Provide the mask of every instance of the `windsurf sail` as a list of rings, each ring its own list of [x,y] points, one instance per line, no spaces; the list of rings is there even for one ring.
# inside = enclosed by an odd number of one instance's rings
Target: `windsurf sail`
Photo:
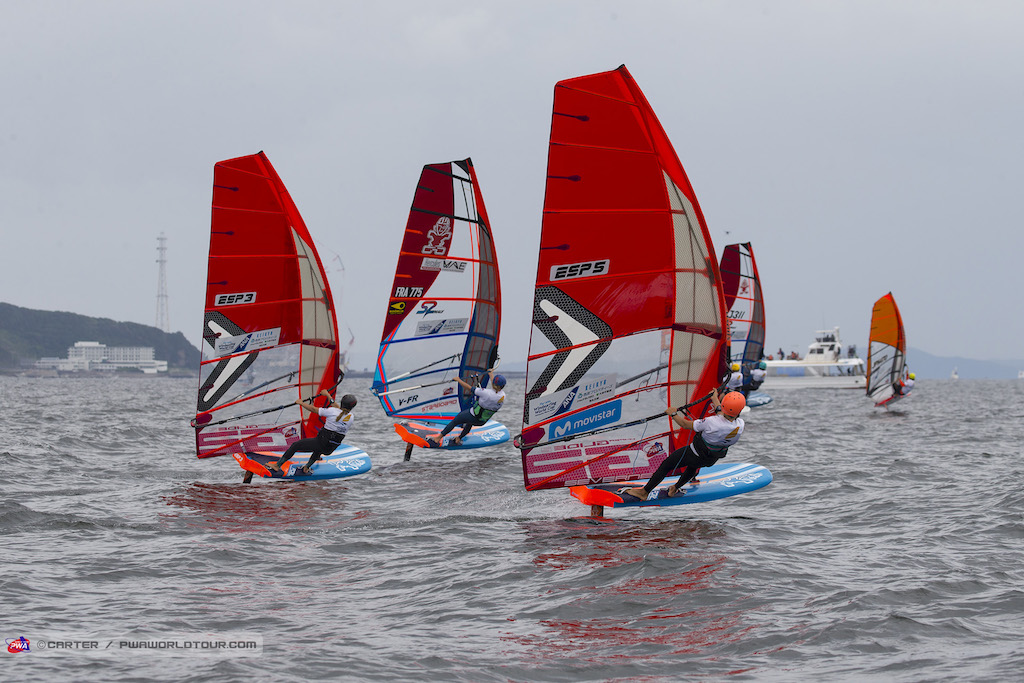
[[[449,420],[473,402],[454,380],[460,375],[466,382],[474,375],[481,375],[496,364],[500,329],[501,303],[498,267],[490,225],[471,159],[424,166],[416,188],[401,247],[385,319],[372,388],[388,416],[425,420]]]
[[[710,235],[686,173],[658,119],[625,66],[617,70],[561,81],[555,88],[522,431],[515,441],[521,452],[526,489],[552,488],[649,477],[669,452],[690,442],[692,432],[677,429],[664,410],[696,402],[694,413],[699,416],[720,379],[725,359],[725,308],[718,265]]]
[[[254,450],[282,452],[293,441],[315,435],[322,424],[319,417],[296,406],[294,400],[314,397],[323,389],[332,390],[341,380],[338,353],[338,331],[330,289],[311,236],[287,190],[265,154],[260,153],[219,162],[214,167],[211,231],[200,378],[195,426],[197,457],[202,458]]]
[[[869,341],[866,390],[867,396],[875,401],[877,407],[900,397],[896,389],[903,378],[906,360],[906,344],[902,319],[894,298],[890,292],[875,302],[872,313]]]
[[[725,302],[728,313],[731,362],[739,363],[745,369],[762,360],[765,337],[765,321],[763,295],[751,243],[730,244],[724,248],[720,266]]]

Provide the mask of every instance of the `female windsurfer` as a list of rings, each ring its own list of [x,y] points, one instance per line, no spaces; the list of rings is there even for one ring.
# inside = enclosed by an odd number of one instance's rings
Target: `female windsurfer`
[[[695,431],[694,439],[689,445],[674,451],[663,461],[655,473],[643,487],[621,489],[618,493],[629,495],[642,500],[647,500],[649,494],[672,470],[685,466],[678,481],[667,489],[668,497],[675,497],[683,486],[695,478],[700,468],[712,465],[726,455],[729,447],[738,441],[744,427],[744,421],[738,417],[746,402],[741,392],[729,392],[720,401],[715,391],[710,399],[719,413],[702,419],[690,420],[681,416],[677,408],[667,408],[666,413],[681,427]]]
[[[316,413],[325,419],[324,425],[315,437],[303,439],[293,442],[278,460],[267,465],[268,470],[280,471],[283,464],[297,452],[312,452],[309,460],[297,473],[309,475],[311,466],[324,455],[332,453],[344,439],[353,418],[351,411],[357,403],[355,395],[347,394],[338,401],[332,400],[325,408],[317,408],[311,399],[309,402],[296,400],[295,404],[308,411]],[[319,394],[330,399],[330,394],[326,389]]]
[[[490,378],[491,389],[486,387],[487,381],[483,382],[484,387],[476,387],[458,377],[454,378],[462,387],[472,390],[476,398],[474,405],[462,411],[451,420],[436,437],[428,437],[427,441],[435,446],[440,446],[445,436],[457,426],[461,425],[462,429],[460,434],[452,440],[452,445],[461,445],[463,437],[475,426],[483,425],[502,407],[505,396],[504,388],[507,382],[503,375],[495,374],[493,369],[487,373]]]

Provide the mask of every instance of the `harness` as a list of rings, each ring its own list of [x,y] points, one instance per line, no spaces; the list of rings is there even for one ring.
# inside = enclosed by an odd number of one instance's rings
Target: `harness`
[[[471,409],[473,416],[480,420],[485,422],[491,418],[498,410],[489,410],[482,407],[479,403],[475,403]]]

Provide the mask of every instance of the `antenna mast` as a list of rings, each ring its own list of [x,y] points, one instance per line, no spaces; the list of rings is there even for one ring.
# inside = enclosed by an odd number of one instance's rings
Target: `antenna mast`
[[[168,308],[168,300],[166,280],[166,238],[162,231],[158,238],[158,257],[157,262],[159,265],[156,322],[156,327],[166,333],[170,331]]]

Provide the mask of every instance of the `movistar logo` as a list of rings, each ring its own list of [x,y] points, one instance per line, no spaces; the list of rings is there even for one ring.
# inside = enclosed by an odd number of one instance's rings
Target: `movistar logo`
[[[552,423],[550,432],[554,438],[558,438],[573,435],[618,422],[622,413],[622,400],[616,400]]]

